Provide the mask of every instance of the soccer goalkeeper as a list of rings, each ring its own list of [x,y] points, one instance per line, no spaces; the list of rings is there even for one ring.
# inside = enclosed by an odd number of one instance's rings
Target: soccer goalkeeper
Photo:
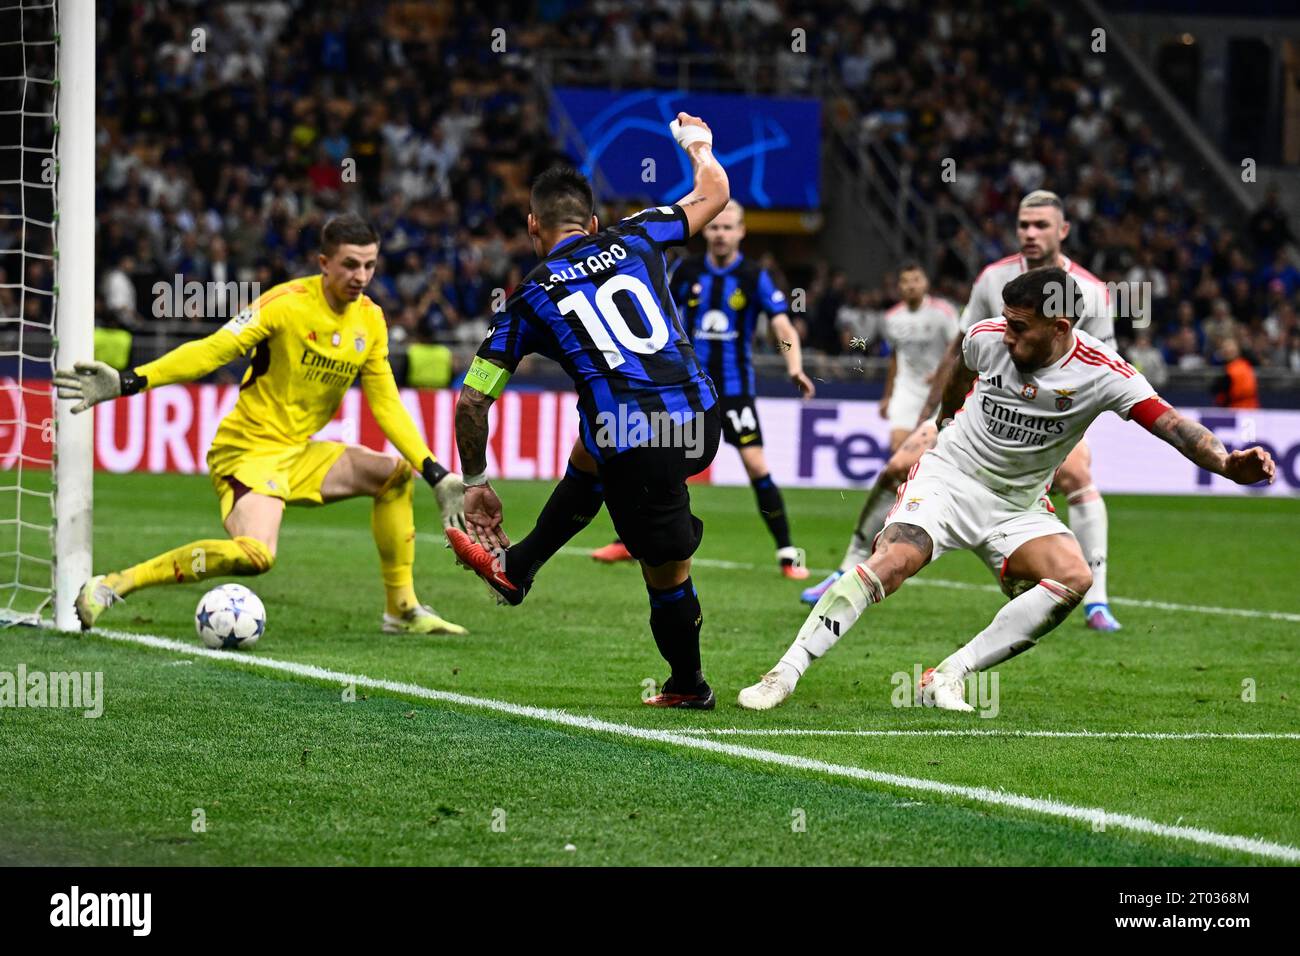
[[[117,397],[201,377],[252,350],[235,408],[220,423],[206,460],[229,540],[197,540],[125,569],[90,578],[80,592],[75,605],[82,627],[91,628],[108,607],[139,588],[234,575],[259,575],[272,569],[285,504],[318,505],[361,495],[374,498],[371,523],[387,597],[381,628],[388,633],[464,634],[466,629],[447,621],[417,599],[413,583],[414,550],[413,468],[431,484],[446,526],[463,527],[464,482],[436,461],[400,400],[388,358],[387,328],[382,310],[362,293],[374,274],[379,246],[377,232],[357,215],[343,215],[328,221],[321,232],[320,275],[292,280],[272,288],[214,334],[183,345],[152,362],[122,374],[102,362],[80,363],[53,376],[60,399],[78,400],[74,414]],[[355,445],[310,440],[332,418],[357,374],[376,421],[403,457],[395,458]]]

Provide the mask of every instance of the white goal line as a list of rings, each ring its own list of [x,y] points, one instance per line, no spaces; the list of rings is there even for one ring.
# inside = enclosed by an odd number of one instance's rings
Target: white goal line
[[[1129,731],[1088,731],[964,729],[830,729],[805,728],[682,728],[677,733],[702,736],[755,736],[894,737],[986,737],[1070,739],[1195,740],[1300,740],[1300,733],[1282,732],[1151,732]]]

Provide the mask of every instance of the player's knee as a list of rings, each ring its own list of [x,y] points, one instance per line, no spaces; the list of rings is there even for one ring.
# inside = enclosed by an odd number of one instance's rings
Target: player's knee
[[[381,484],[375,495],[377,501],[387,501],[396,500],[410,491],[413,478],[413,471],[409,463],[404,459],[397,459],[392,471]]]
[[[1070,489],[1064,488],[1060,489],[1066,493],[1068,504],[1074,506],[1097,500],[1101,498],[1100,492],[1093,483],[1088,483],[1082,486]]]
[[[273,567],[275,560],[275,549],[259,539],[248,536],[237,536],[233,540],[240,550],[232,572],[239,575],[258,575],[268,572]]]
[[[1059,570],[1051,579],[1066,587],[1081,600],[1083,595],[1091,588],[1093,580],[1092,571],[1085,562],[1079,562]]]
[[[1057,490],[1067,495],[1073,496],[1089,489],[1095,496],[1096,492],[1090,470],[1090,463],[1085,459],[1069,459],[1058,468],[1054,483]]]

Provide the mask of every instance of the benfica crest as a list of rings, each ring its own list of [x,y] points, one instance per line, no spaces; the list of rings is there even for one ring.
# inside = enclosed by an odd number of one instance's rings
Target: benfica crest
[[[1073,400],[1073,395],[1078,389],[1053,389],[1057,396],[1055,403],[1057,411],[1066,411],[1072,406]]]
[[[357,336],[354,340],[354,344],[355,350],[359,353],[364,351],[365,344],[365,340],[364,336]]]
[[[905,511],[916,511],[922,499],[920,498],[910,498],[905,506]]]
[[[338,332],[334,332],[331,339],[331,345],[335,347],[339,346],[341,343],[341,334]]]

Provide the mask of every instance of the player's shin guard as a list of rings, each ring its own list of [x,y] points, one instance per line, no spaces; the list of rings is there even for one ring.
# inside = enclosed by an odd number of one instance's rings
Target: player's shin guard
[[[757,501],[759,512],[773,537],[779,549],[792,547],[791,535],[782,496],[780,491],[769,474],[751,481]]]
[[[379,554],[381,573],[385,587],[387,613],[398,617],[419,604],[413,585],[413,569],[415,554],[415,530],[413,496],[413,472],[408,462],[402,459],[374,497],[371,519],[372,534]]]
[[[1038,584],[1007,603],[988,626],[965,645],[938,665],[937,669],[961,679],[971,672],[977,672],[1002,662],[1034,646],[1038,639],[1058,626],[1083,599],[1079,593],[1051,579],[1042,579]]]
[[[240,536],[233,539],[212,539],[195,541],[171,550],[122,571],[106,575],[104,582],[122,597],[141,588],[172,583],[191,583],[215,577],[256,575],[268,571],[274,563],[274,556],[262,542],[250,537]]]
[[[692,579],[688,576],[684,582],[671,588],[659,589],[646,585],[651,607],[650,620],[651,630],[660,653],[670,666],[673,686],[680,693],[689,693],[702,679],[699,641],[702,624],[702,611]]]
[[[882,480],[878,480],[869,493],[861,511],[849,545],[840,566],[840,570],[847,573],[870,557],[875,538],[882,529],[889,512],[895,501],[897,489]]]
[[[581,471],[569,464],[564,475],[545,504],[532,531],[508,550],[506,558],[506,574],[511,581],[526,589],[545,562],[588,525],[599,512],[603,502],[603,486],[598,477]]]
[[[1086,605],[1108,604],[1106,573],[1108,546],[1108,514],[1106,504],[1093,484],[1068,495],[1069,514],[1069,524],[1092,571],[1093,583],[1083,600]]]
[[[812,660],[823,656],[857,620],[869,605],[881,602],[886,595],[879,577],[863,563],[844,575],[826,591],[805,620],[794,642],[777,665],[791,686],[806,672]]]

